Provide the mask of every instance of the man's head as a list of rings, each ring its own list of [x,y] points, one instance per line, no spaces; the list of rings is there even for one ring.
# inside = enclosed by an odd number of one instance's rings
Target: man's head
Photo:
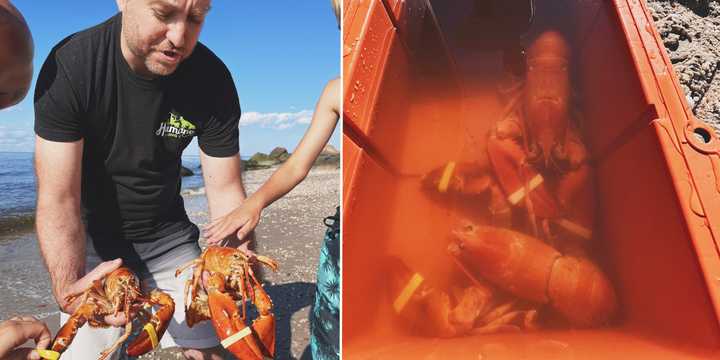
[[[121,43],[123,55],[132,69],[141,76],[150,78],[169,75],[176,70],[181,61],[189,57],[197,43],[206,15],[210,8],[211,0],[116,0],[119,8],[122,13],[122,38]]]
[[[6,0],[0,0],[0,109],[14,105],[21,101],[27,93],[32,79],[33,68],[32,64],[33,54],[33,44],[32,37],[24,19],[17,9]]]

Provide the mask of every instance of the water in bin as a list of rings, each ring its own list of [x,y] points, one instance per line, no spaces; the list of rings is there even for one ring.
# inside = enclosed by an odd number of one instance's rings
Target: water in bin
[[[562,34],[554,30],[544,30],[528,46],[524,75],[513,89],[504,91],[506,103],[487,133],[480,136],[464,136],[470,145],[485,153],[477,158],[462,161],[450,160],[418,179],[425,194],[439,205],[449,207],[461,220],[449,231],[446,251],[451,260],[447,266],[456,270],[449,280],[434,283],[405,263],[402,254],[386,259],[391,277],[389,292],[394,312],[402,326],[412,333],[429,336],[454,337],[465,335],[530,330],[567,325],[575,328],[603,326],[611,320],[617,309],[617,300],[612,284],[592,256],[594,203],[593,174],[578,122],[580,110],[573,103],[570,76],[570,46]]]

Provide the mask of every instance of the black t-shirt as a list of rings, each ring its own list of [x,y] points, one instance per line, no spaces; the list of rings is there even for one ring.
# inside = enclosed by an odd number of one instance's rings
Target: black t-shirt
[[[155,256],[172,244],[156,244],[159,238],[165,243],[182,238],[195,227],[188,221],[180,191],[181,153],[196,135],[202,152],[214,157],[226,157],[238,154],[238,124],[240,116],[240,105],[232,78],[224,63],[199,42],[191,55],[181,63],[173,74],[151,80],[140,77],[132,71],[122,55],[120,45],[121,13],[100,25],[69,36],[53,48],[39,75],[35,95],[35,132],[44,139],[59,142],[71,142],[84,139],[82,171],[82,213],[88,235],[103,258],[118,256],[146,258]]]

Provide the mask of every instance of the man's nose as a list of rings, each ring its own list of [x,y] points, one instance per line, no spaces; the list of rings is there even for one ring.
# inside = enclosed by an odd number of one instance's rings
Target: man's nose
[[[185,39],[187,32],[187,25],[185,20],[179,20],[175,21],[168,25],[168,30],[166,36],[169,41],[177,48],[183,48],[185,44]]]

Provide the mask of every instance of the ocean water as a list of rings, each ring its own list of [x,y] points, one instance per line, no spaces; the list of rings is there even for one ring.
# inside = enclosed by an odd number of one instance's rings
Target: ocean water
[[[0,235],[31,225],[35,209],[36,195],[36,187],[33,164],[33,153],[7,152],[0,152]],[[200,159],[196,156],[184,156],[182,165],[193,171],[195,175],[182,178],[182,190],[203,187],[203,181],[200,169]]]

